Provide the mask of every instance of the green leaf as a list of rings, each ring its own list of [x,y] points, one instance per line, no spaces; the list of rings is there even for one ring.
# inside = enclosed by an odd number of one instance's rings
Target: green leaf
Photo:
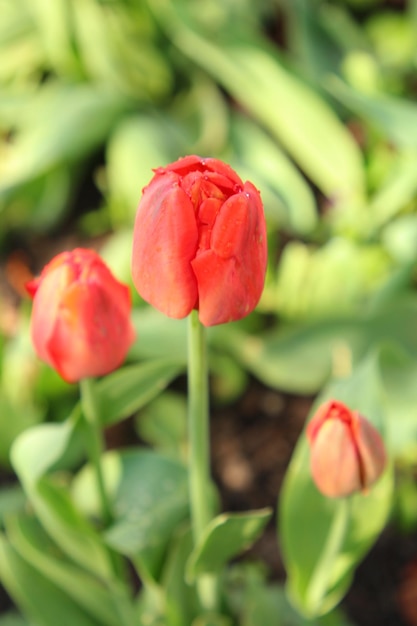
[[[112,373],[95,384],[95,388],[99,401],[101,422],[105,425],[113,424],[133,414],[163,391],[172,380],[182,372],[183,366],[177,359],[162,359],[144,362],[140,364],[124,367]]]
[[[313,483],[310,473],[308,445],[305,436],[301,435],[286,475],[280,499],[279,520],[280,537],[288,578],[287,587],[291,600],[300,612],[310,618],[326,613],[340,601],[350,585],[355,568],[377,539],[385,524],[391,510],[393,489],[393,478],[392,467],[388,468],[381,479],[365,494],[356,494],[350,498],[332,499],[322,496]],[[381,412],[383,396],[379,371],[378,353],[373,353],[354,372],[350,378],[334,381],[324,391],[317,404],[330,397],[340,400],[361,413],[381,428],[381,421],[385,417]]]
[[[42,478],[30,494],[30,499],[43,526],[61,549],[77,563],[104,580],[111,580],[113,574],[109,552],[102,539],[92,526],[81,514],[72,501],[66,488],[55,484],[46,478]]]
[[[114,451],[103,456],[103,468],[106,484],[113,501],[114,523],[105,533],[105,538],[109,546],[133,559],[143,576],[148,580],[157,580],[160,574],[164,554],[171,537],[177,526],[188,515],[188,481],[186,468],[178,462],[148,450],[127,450],[119,454]],[[73,498],[86,513],[94,514],[98,507],[97,493],[91,467],[85,467],[73,482]]]
[[[87,155],[103,143],[110,131],[122,114],[129,110],[130,104],[124,97],[113,91],[92,85],[65,86],[54,84],[49,84],[38,91],[36,98],[29,99],[20,120],[21,127],[15,141],[7,153],[8,157],[1,162],[0,170],[1,178],[0,193],[4,193],[13,187],[30,181],[63,163],[72,163]]]
[[[175,360],[185,368],[187,361],[187,348],[186,319],[178,320],[167,317],[152,307],[148,306],[137,309],[133,312],[132,320],[134,325],[137,330],[137,340],[132,347],[130,351],[131,358],[140,359],[162,359],[166,360],[167,354],[171,355],[175,355]]]
[[[186,400],[183,394],[166,391],[150,403],[137,417],[135,421],[135,426],[138,433],[142,440],[161,450],[168,455],[180,459],[184,457],[186,453],[187,443],[187,411]]]
[[[162,121],[148,115],[137,115],[128,118],[119,124],[110,138],[107,147],[107,174],[108,178],[110,210],[112,218],[114,224],[126,223],[131,225],[144,187],[148,184],[151,178],[153,169],[170,161],[170,156],[167,144],[167,129]],[[147,146],[146,150],[142,149],[145,144]]]
[[[12,611],[2,615],[0,618],[0,626],[31,626],[31,624],[24,618],[16,612]]]
[[[30,501],[43,525],[63,551],[88,570],[105,579],[112,575],[108,551],[99,536],[77,510],[63,487],[59,487],[46,479],[45,475],[62,457],[68,449],[79,418],[78,405],[72,415],[67,421],[59,424],[43,424],[22,433],[14,443],[12,451],[12,463]]]
[[[211,521],[207,527],[200,541],[192,553],[187,564],[186,577],[191,582],[201,574],[218,572],[228,561],[250,547],[262,532],[272,513],[268,508],[263,510],[232,514],[221,514]]]
[[[223,615],[215,614],[209,614],[207,615],[203,615],[196,618],[193,622],[191,626],[233,626],[232,620]]]
[[[71,418],[66,421],[58,424],[51,423],[38,425],[23,432],[15,441],[11,451],[11,458],[13,466],[23,485],[28,490],[61,458],[69,446],[77,421]]]
[[[105,587],[101,582],[73,564],[59,556],[59,552],[56,546],[52,543],[35,518],[22,515],[11,519],[7,525],[7,534],[11,544],[28,563],[33,566],[36,570],[61,589],[88,613],[104,626],[120,626],[120,614],[117,608],[117,602],[122,600],[125,604],[129,603],[127,590],[123,591],[123,597],[120,589],[114,580],[111,589]]]
[[[251,181],[265,194],[265,188],[269,187],[274,193],[274,199],[265,205],[266,216],[269,224],[275,224],[292,232],[303,234],[310,232],[317,225],[317,211],[316,204],[312,191],[300,173],[287,156],[267,134],[247,119],[235,116],[232,128],[232,138],[238,157],[239,171],[241,170],[240,161],[248,168]]]
[[[0,527],[4,527],[4,521],[6,517],[13,513],[22,511],[25,506],[27,499],[20,485],[18,485],[4,486],[3,485],[0,491]]]
[[[71,600],[67,594],[59,589],[55,584],[48,580],[22,558],[18,553],[7,541],[4,536],[0,536],[0,577],[3,585],[19,607],[39,626],[75,626],[101,626],[98,622],[91,618],[75,603]]]
[[[191,59],[199,64],[217,80],[260,122],[282,143],[298,164],[323,192],[334,199],[346,201],[361,200],[364,194],[364,171],[361,154],[349,132],[324,100],[284,68],[264,41],[251,41],[246,33],[244,41],[237,39],[230,41],[230,24],[222,33],[216,32],[213,41],[200,34],[192,15],[188,16],[183,2],[174,5],[166,0],[152,0],[151,4],[155,17],[160,20],[177,47]]]
[[[187,584],[184,574],[187,561],[191,553],[193,546],[193,542],[191,530],[188,524],[185,527],[181,528],[176,532],[170,545],[167,553],[161,578],[161,583],[166,595],[166,613],[169,626],[184,626],[184,624],[191,624],[193,619],[199,613],[199,603],[197,593],[194,586]]]
[[[417,400],[417,390],[415,384],[417,373],[417,366],[415,356],[409,354],[398,345],[390,344],[383,347],[380,354],[380,365],[381,379],[385,397],[384,407],[386,414],[386,438],[392,453],[397,457],[410,455],[414,458],[417,442],[417,425],[415,411]]]
[[[398,147],[417,148],[417,105],[411,101],[383,95],[379,96],[371,96],[357,91],[338,79],[333,78],[327,84],[328,90],[345,106],[367,120],[371,124],[379,128],[381,133]]]
[[[264,383],[278,389],[306,394],[318,392],[329,378],[331,374],[342,375],[360,360],[369,348],[388,340],[396,342],[408,352],[417,353],[417,336],[414,332],[414,321],[417,315],[417,300],[414,294],[408,294],[395,288],[385,302],[379,304],[374,310],[353,316],[307,321],[301,324],[282,325],[279,329],[260,333],[255,336],[243,333],[234,326],[229,326],[227,330],[219,328],[214,336],[216,344],[229,352],[244,366]]]

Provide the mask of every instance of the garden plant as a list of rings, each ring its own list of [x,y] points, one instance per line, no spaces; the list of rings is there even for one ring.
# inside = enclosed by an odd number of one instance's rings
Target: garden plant
[[[0,360],[0,583],[9,601],[0,626],[363,626],[347,612],[344,601],[362,561],[389,528],[412,534],[417,528],[417,394],[415,381],[417,374],[417,107],[415,103],[417,52],[417,3],[371,0],[76,0],[3,0],[0,4]],[[239,420],[238,403],[255,386],[259,394],[280,401],[268,411],[281,420],[283,398],[306,401],[297,440],[273,500],[258,508],[229,507],[213,471],[213,412],[225,406]],[[255,547],[271,532],[285,575],[272,571]],[[279,459],[281,441],[270,442]]]

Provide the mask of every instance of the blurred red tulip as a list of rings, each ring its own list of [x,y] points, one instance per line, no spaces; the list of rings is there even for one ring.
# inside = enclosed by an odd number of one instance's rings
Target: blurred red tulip
[[[82,248],[59,254],[44,268],[39,278],[31,281],[27,284],[27,290],[34,299],[31,324],[32,339],[38,356],[54,368],[67,382],[75,382],[84,378],[104,375],[116,369],[123,361],[135,335],[130,319],[131,302],[129,288],[116,279],[102,260],[94,251]]]
[[[376,482],[383,472],[386,464],[386,455],[383,441],[379,433],[371,423],[356,412],[351,410],[339,401],[332,400],[320,406],[307,427],[307,435],[311,448],[311,471],[313,479],[318,489],[325,495],[329,497],[343,497],[359,491],[365,492],[369,486]]]
[[[198,308],[200,321],[207,326],[238,320],[250,313],[258,303],[264,286],[267,256],[266,229],[260,194],[250,182],[243,183],[231,167],[216,159],[187,156],[169,165],[156,169],[154,177],[145,189],[137,211],[134,234],[132,269],[134,283],[139,293],[145,300],[170,317],[182,318]]]

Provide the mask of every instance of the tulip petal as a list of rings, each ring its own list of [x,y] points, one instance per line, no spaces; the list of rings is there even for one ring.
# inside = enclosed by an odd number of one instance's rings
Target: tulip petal
[[[135,224],[132,263],[132,272],[134,284],[142,298],[170,317],[181,318],[189,314],[196,305],[198,296],[196,279],[190,264],[195,255],[198,243],[198,230],[193,206],[187,194],[179,187],[177,175],[168,172],[154,178],[146,189],[138,208]]]
[[[33,305],[31,321],[31,334],[33,343],[36,351],[40,358],[53,367],[57,366],[56,365],[50,354],[48,347],[54,332],[60,306],[60,299],[65,290],[70,283],[73,277],[73,272],[71,267],[67,265],[62,265],[57,267],[47,274],[38,282],[35,294]]]
[[[64,379],[71,382],[87,377],[104,375],[116,369],[123,361],[134,336],[133,326],[126,324],[126,289],[120,290],[118,294],[102,288],[101,284],[93,282],[91,283],[74,283],[62,297],[59,315],[49,342],[49,351],[56,368]]]
[[[261,204],[250,183],[245,183],[249,186],[247,191],[234,195],[223,204],[214,225],[211,238],[211,249],[198,254],[192,264],[197,279],[199,299],[198,305],[200,321],[207,326],[218,324],[240,319],[252,311],[258,303],[263,289],[266,264],[266,233]]]
[[[314,481],[322,493],[328,497],[343,497],[359,491],[363,488],[357,449],[353,443],[348,425],[342,421],[332,419],[324,422],[316,436],[311,451],[311,470]]]

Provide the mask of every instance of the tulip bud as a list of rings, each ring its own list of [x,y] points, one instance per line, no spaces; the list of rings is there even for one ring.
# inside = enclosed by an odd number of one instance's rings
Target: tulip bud
[[[365,492],[382,474],[386,464],[386,455],[383,441],[379,433],[371,423],[358,413],[351,410],[339,401],[332,400],[320,406],[307,427],[307,436],[311,449],[311,471],[314,482],[321,493],[329,497],[340,497],[349,495],[360,491]]]
[[[39,357],[55,369],[68,382],[75,382],[88,377],[105,375],[118,367],[123,361],[130,346],[134,340],[135,334],[130,318],[131,302],[129,288],[116,280],[106,265],[94,251],[86,249],[76,249],[70,252],[64,252],[55,257],[43,270],[39,278],[31,281],[27,284],[27,290],[33,298],[33,307],[31,323],[31,333],[35,349]]]
[[[267,254],[266,229],[260,194],[250,182],[243,183],[231,167],[216,159],[187,156],[167,166],[156,169],[154,177],[145,189],[138,207],[135,224],[132,264],[133,281],[139,293],[145,300],[170,317],[181,319],[197,308],[200,320],[206,327],[243,318],[255,308],[261,296],[265,278]]]

